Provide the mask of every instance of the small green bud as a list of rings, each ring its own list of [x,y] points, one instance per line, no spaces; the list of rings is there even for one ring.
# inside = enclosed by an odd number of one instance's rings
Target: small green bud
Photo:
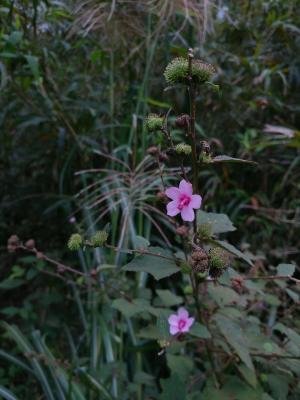
[[[187,58],[180,57],[172,60],[167,66],[164,73],[165,78],[168,83],[172,84],[176,84],[180,83],[187,84],[189,83],[189,62]],[[194,59],[196,60],[192,60],[192,64],[191,73],[193,82],[199,84],[204,83],[210,80],[212,76],[215,72],[215,69],[213,65],[206,63],[198,59]]]
[[[175,150],[178,153],[176,154],[187,155],[191,154],[192,150],[190,145],[183,143],[181,143],[176,145]]]
[[[171,343],[169,343],[171,342],[165,339],[161,339],[163,340],[159,340],[157,341],[160,347],[161,348],[165,348],[169,347]]]
[[[202,162],[206,164],[208,164],[212,162],[212,158],[210,154],[201,153],[199,159]]]
[[[105,231],[97,231],[91,238],[91,243],[93,247],[101,247],[104,245],[108,238],[108,233]]]
[[[157,131],[161,130],[163,126],[164,118],[156,114],[150,114],[145,120],[145,126],[148,131],[151,132]]]
[[[229,262],[229,257],[228,252],[219,247],[215,247],[209,250],[209,263],[210,269],[224,270],[228,268]]]
[[[200,240],[206,240],[212,237],[212,224],[208,222],[206,223],[205,223],[198,225],[197,230],[197,236],[198,236]]]
[[[201,272],[197,273],[197,276],[199,280],[204,280],[207,276],[208,275],[207,271],[205,272]]]
[[[77,233],[76,234],[72,234],[70,238],[69,239],[68,243],[68,247],[71,251],[75,251],[80,249],[82,247],[83,243],[83,239],[81,235]]]
[[[183,261],[181,261],[179,266],[181,269],[183,273],[190,273],[191,271],[191,266],[187,263]]]
[[[193,292],[192,286],[190,285],[186,286],[184,288],[184,294],[189,295],[191,295]]]

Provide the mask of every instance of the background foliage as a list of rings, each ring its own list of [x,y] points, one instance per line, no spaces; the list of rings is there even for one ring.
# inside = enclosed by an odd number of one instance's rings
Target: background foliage
[[[131,261],[121,252],[89,250],[74,256],[67,251],[65,244],[70,233],[79,230],[89,235],[109,222],[112,245],[135,248],[146,246],[146,240],[157,246],[173,245],[174,252],[179,246],[155,196],[161,185],[156,165],[146,152],[148,146],[160,144],[161,138],[148,135],[142,122],[149,111],[165,112],[172,106],[171,117],[188,109],[184,91],[164,91],[163,70],[172,57],[185,54],[188,47],[194,47],[202,59],[217,65],[220,94],[205,89],[199,98],[197,129],[199,138],[207,138],[214,154],[226,154],[257,161],[258,167],[213,166],[200,173],[206,210],[226,213],[239,229],[227,235],[232,242],[255,261],[254,271],[274,274],[279,263],[299,263],[299,164],[300,158],[299,107],[299,17],[297,0],[218,2],[194,0],[189,2],[164,0],[114,1],[16,1],[2,0],[0,10],[0,65],[1,87],[0,109],[1,265],[1,315],[8,324],[2,328],[1,384],[20,398],[75,399],[114,398],[197,398],[200,389],[207,398],[296,399],[299,395],[299,360],[255,359],[256,374],[250,356],[251,351],[275,353],[287,342],[294,357],[299,358],[299,291],[295,287],[254,283],[249,294],[237,295],[226,281],[223,295],[211,288],[208,312],[217,304],[221,315],[214,321],[212,329],[234,338],[235,344],[229,342],[243,363],[233,359],[222,373],[227,376],[221,394],[203,373],[201,341],[190,354],[176,347],[165,357],[158,358],[157,328],[153,320],[160,319],[155,306],[163,309],[165,314],[188,298],[184,290],[187,283],[175,277],[158,283],[145,274],[127,275],[109,267]],[[73,265],[78,271],[91,271],[103,265],[106,289],[101,279],[96,286],[64,272],[62,279],[44,274],[50,271],[45,261],[24,253],[7,254],[6,237],[14,233],[25,239],[34,238],[40,248],[52,257]],[[235,333],[244,328],[248,338],[259,343],[238,346],[242,338]],[[223,310],[236,321],[230,327],[222,315]],[[199,328],[198,338],[205,340],[207,333]],[[237,263],[236,270],[249,271],[244,264]],[[179,142],[183,135],[175,129],[174,136]],[[120,296],[121,292],[133,294],[129,300]],[[81,174],[76,172],[91,169],[96,173]],[[181,389],[173,383],[182,380]],[[165,168],[174,168],[170,160]]]

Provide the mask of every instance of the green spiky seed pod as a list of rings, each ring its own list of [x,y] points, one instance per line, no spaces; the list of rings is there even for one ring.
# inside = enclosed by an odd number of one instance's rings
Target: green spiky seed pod
[[[209,262],[210,270],[215,269],[224,270],[228,268],[229,264],[229,255],[226,251],[219,247],[215,247],[209,250]]]
[[[212,236],[212,224],[210,223],[202,223],[204,224],[200,224],[197,228],[197,236],[198,236],[200,240],[206,240],[211,238]]]
[[[105,231],[97,231],[91,238],[91,243],[93,247],[102,247],[106,242],[108,238],[108,233]]]
[[[149,132],[153,132],[161,130],[163,126],[164,118],[156,114],[150,114],[145,120],[145,127]]]
[[[181,143],[176,145],[175,150],[177,153],[178,154],[183,155],[187,155],[191,154],[192,150],[190,145],[183,143]]]
[[[68,247],[71,251],[75,251],[80,249],[82,247],[83,243],[83,239],[81,235],[77,233],[76,234],[72,234],[70,238],[69,239],[68,243]]]
[[[167,66],[165,70],[164,74],[166,81],[170,84],[176,84],[180,83],[187,84],[189,83],[189,62],[187,58],[180,57],[172,60]],[[210,64],[206,63],[198,59],[192,60],[191,74],[193,82],[199,84],[204,83],[210,80],[212,76],[216,71],[214,66]]]

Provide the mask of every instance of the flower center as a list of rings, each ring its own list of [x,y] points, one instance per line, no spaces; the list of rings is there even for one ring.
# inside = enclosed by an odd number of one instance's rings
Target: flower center
[[[186,323],[186,321],[182,319],[180,319],[178,323],[178,329],[181,330],[185,327]]]
[[[179,203],[178,205],[178,209],[181,210],[185,207],[188,206],[191,200],[191,198],[185,194],[182,194],[180,197]]]

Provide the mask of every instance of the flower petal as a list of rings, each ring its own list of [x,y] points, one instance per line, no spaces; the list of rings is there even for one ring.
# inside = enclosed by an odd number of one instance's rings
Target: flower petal
[[[195,214],[193,209],[191,205],[189,203],[189,206],[185,207],[181,210],[181,216],[184,221],[192,222],[195,218]]]
[[[191,196],[193,191],[192,184],[189,182],[185,180],[181,180],[180,184],[179,185],[179,189],[182,194],[186,194],[187,196]]]
[[[175,200],[179,199],[180,193],[179,189],[176,187],[171,187],[167,189],[166,189],[165,193],[167,197],[168,197],[173,200]]]
[[[180,319],[184,319],[184,320],[188,319],[189,315],[187,310],[183,307],[180,307],[178,310],[178,318]]]
[[[175,335],[180,332],[179,331],[179,330],[177,326],[170,325],[170,327],[169,331],[171,335]]]
[[[195,320],[195,318],[191,317],[187,319],[186,324],[184,328],[187,329],[187,332],[193,324]]]
[[[194,209],[199,209],[201,206],[202,201],[202,197],[199,195],[193,195],[192,194],[190,203],[189,205]]]
[[[178,326],[178,315],[174,314],[170,315],[168,319],[168,323],[173,326]]]
[[[167,204],[167,215],[171,216],[175,216],[180,213],[180,210],[178,209],[178,205],[177,201],[172,201]]]

